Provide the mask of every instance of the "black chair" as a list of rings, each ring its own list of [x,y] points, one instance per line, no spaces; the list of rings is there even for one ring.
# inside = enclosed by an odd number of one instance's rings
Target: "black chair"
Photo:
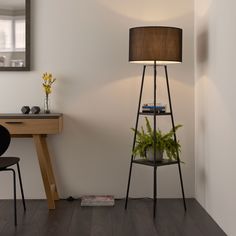
[[[13,173],[13,177],[14,195],[14,221],[16,226],[17,224],[17,217],[16,198],[16,177],[15,170],[11,168],[8,168],[16,164],[17,166],[18,173],[19,179],[20,187],[22,198],[23,203],[24,211],[26,210],[25,203],[24,194],[23,190],[21,177],[19,164],[20,158],[16,157],[1,157],[5,152],[8,148],[11,140],[11,137],[9,132],[4,126],[0,125],[0,171],[10,171]]]

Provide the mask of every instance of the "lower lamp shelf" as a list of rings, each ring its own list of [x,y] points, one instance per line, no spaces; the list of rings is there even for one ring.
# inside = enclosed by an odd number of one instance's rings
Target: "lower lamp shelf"
[[[138,164],[150,166],[154,166],[152,167],[157,166],[155,167],[169,165],[178,164],[178,161],[176,160],[172,160],[164,159],[161,161],[156,161],[156,163],[153,162],[155,161],[151,161],[144,159],[137,159],[132,161],[134,162],[132,163]]]

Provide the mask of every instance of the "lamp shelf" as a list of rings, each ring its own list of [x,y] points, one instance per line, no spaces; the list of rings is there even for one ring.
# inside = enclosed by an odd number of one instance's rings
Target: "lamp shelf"
[[[150,166],[154,167],[163,166],[169,165],[178,164],[178,161],[174,160],[163,159],[162,161],[155,161],[157,162],[147,160],[145,159],[136,159],[132,161],[133,163],[137,164]]]
[[[154,112],[139,112],[140,115],[149,116],[154,116]],[[156,113],[156,116],[166,116],[170,115],[170,117],[172,113],[170,112],[167,112],[163,113]]]

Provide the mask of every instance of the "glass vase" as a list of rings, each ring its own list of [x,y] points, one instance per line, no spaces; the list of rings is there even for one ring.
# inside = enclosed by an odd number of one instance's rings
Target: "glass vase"
[[[46,95],[44,102],[44,113],[49,114],[50,112],[50,100],[48,95]]]

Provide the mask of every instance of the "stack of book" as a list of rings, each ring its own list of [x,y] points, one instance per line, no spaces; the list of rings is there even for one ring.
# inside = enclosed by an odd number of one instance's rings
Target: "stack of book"
[[[83,196],[81,199],[81,206],[114,206],[115,202],[114,200],[114,196],[108,195],[99,195],[101,196],[93,195],[86,195],[88,196]]]
[[[166,111],[166,105],[160,104],[162,103],[157,103],[155,107],[153,103],[145,103],[147,104],[143,104],[142,108],[142,112],[145,113],[154,113],[155,110],[157,114],[158,113],[165,113]]]

